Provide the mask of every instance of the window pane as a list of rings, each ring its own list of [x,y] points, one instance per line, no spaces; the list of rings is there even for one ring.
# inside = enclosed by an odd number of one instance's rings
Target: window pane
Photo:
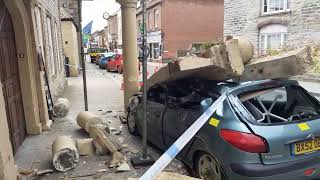
[[[272,36],[270,35],[268,35],[267,38],[267,49],[271,49],[271,40]]]
[[[278,10],[284,10],[284,0],[279,0],[280,2],[280,9]]]
[[[263,6],[264,10],[262,11],[267,12],[268,7],[267,0],[264,0],[264,5]]]

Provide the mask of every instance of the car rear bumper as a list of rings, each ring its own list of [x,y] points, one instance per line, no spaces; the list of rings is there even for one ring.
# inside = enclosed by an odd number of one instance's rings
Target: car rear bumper
[[[254,164],[231,164],[230,167],[233,172],[240,175],[250,177],[262,177],[271,176],[275,175],[282,174],[298,170],[307,168],[311,166],[318,165],[320,164],[320,160],[317,156],[316,158],[308,159],[301,160],[292,162],[276,164],[272,165]]]

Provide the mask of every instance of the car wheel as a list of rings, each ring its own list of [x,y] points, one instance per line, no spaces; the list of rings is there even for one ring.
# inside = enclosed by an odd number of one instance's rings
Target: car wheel
[[[119,74],[122,74],[122,71],[120,67],[118,67],[117,70]]]
[[[214,157],[206,153],[201,153],[195,157],[195,172],[198,177],[202,179],[213,180],[223,180],[224,178],[222,170],[220,164],[216,161]]]
[[[127,116],[127,122],[128,130],[130,133],[131,134],[135,136],[138,136],[139,135],[137,127],[134,116],[133,117],[133,113],[132,111],[128,111]]]

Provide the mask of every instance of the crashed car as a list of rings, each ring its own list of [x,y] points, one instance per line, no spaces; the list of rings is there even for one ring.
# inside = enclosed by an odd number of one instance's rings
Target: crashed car
[[[178,155],[178,159],[184,162],[198,178],[227,179],[235,180],[248,179],[314,179],[319,176],[320,160],[320,103],[294,80],[265,80],[240,83],[234,82],[219,82],[201,79],[184,79],[171,82],[158,84],[148,89],[147,113],[148,141],[162,150],[166,150],[201,116],[212,103],[225,93],[227,97],[205,124],[183,149]],[[142,93],[131,97],[128,112],[128,129],[131,134],[138,135],[142,132],[143,116]]]

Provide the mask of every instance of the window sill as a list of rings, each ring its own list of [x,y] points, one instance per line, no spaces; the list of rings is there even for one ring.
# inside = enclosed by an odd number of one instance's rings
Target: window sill
[[[262,12],[260,15],[260,17],[275,16],[276,15],[289,14],[292,12],[290,11],[292,10],[288,9],[284,11],[270,12],[265,13],[267,12]]]

